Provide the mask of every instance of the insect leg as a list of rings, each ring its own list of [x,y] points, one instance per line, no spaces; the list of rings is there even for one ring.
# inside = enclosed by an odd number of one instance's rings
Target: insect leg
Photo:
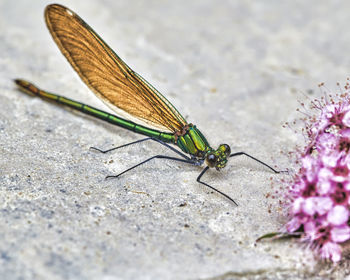
[[[196,161],[195,158],[190,158],[183,153],[177,150],[173,147],[166,143],[160,140],[155,138],[151,138],[151,140],[153,140],[163,145],[179,155],[187,160],[194,161]]]
[[[136,141],[121,145],[121,146],[111,148],[106,150],[102,150],[98,148],[94,147],[90,147],[90,149],[92,149],[98,151],[102,153],[107,153],[118,149],[121,148],[131,145],[143,142],[144,141],[150,140],[152,139],[151,137],[147,137],[147,138],[136,140]]]
[[[195,165],[196,163],[196,161],[189,159],[184,159],[178,158],[162,155],[158,155],[151,157],[131,167],[120,173],[116,175],[107,176],[106,179],[111,178],[117,178],[123,174],[124,174],[129,171],[152,160],[153,159],[159,158],[162,159],[167,159],[182,162],[191,164]]]
[[[148,137],[146,138],[140,139],[136,141],[129,143],[116,147],[106,150],[102,150],[98,148],[94,147],[90,147],[90,149],[93,149],[98,151],[102,153],[107,153],[117,149],[125,147],[131,145],[143,142],[148,140],[152,140],[159,143],[164,146],[168,148],[176,153],[187,160],[191,160],[189,157],[177,150],[173,147],[166,143],[158,139],[150,137]]]
[[[239,205],[229,196],[215,188],[204,182],[200,180],[203,175],[208,171],[209,167],[208,166],[204,168],[199,175],[196,180],[200,183],[211,189],[225,197],[232,202],[237,206]]]
[[[263,165],[271,170],[275,173],[288,172],[286,171],[279,171],[274,169],[274,168],[260,160],[244,152],[236,152],[238,153],[231,154],[230,157],[241,156],[239,155],[244,155]]]

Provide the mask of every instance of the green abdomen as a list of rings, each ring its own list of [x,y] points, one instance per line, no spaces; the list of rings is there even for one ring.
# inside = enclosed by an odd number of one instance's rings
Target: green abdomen
[[[183,152],[193,155],[197,157],[204,157],[205,153],[210,149],[208,141],[206,139],[201,132],[197,129],[195,125],[190,125],[190,126],[186,134],[182,136],[179,136],[176,143]]]

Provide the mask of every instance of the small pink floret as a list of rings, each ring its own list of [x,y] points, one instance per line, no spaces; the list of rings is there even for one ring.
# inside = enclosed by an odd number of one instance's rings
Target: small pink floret
[[[339,243],[341,243],[347,241],[350,237],[350,230],[349,226],[345,225],[344,226],[338,227],[334,227],[331,231],[331,237],[332,241]]]
[[[328,212],[327,217],[328,222],[334,225],[338,226],[344,224],[348,221],[349,217],[349,210],[343,206],[339,205],[337,205]]]
[[[321,249],[320,248],[321,254],[321,258],[324,259],[330,259],[335,263],[340,261],[341,257],[341,250],[340,246],[336,243],[330,242],[325,243]]]

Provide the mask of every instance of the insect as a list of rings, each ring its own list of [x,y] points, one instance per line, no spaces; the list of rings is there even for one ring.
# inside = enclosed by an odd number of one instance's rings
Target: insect
[[[201,171],[197,178],[198,182],[222,195],[237,205],[235,201],[229,196],[201,180],[210,167],[220,170],[226,166],[229,157],[244,155],[271,169],[275,174],[280,172],[256,158],[244,152],[231,153],[230,145],[222,144],[216,149],[212,148],[204,136],[196,126],[187,122],[184,118],[170,102],[148,82],[130,68],[99,36],[96,32],[75,13],[62,5],[54,4],[47,6],[45,10],[45,18],[47,26],[54,40],[62,53],[87,86],[114,111],[121,110],[130,117],[124,118],[103,111],[85,104],[40,89],[30,82],[20,79],[14,80],[20,90],[47,100],[53,101],[118,126],[148,137],[107,150],[93,149],[106,153],[130,145],[150,140],[155,141],[173,151],[178,157],[163,155],[155,155],[129,168],[117,175],[107,176],[107,178],[116,178],[129,171],[154,159],[165,159],[200,166],[205,162],[207,166]],[[135,122],[130,120],[137,118]]]

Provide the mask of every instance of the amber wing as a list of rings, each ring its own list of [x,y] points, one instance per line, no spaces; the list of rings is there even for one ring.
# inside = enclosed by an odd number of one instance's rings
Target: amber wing
[[[57,4],[46,6],[45,15],[45,20],[52,36],[61,51],[81,78],[90,89],[109,106],[117,111],[116,107],[124,111],[134,117],[153,126],[173,132],[181,130],[187,122],[169,101],[151,85],[124,63],[120,57],[114,53],[112,49],[76,14],[68,8]]]

